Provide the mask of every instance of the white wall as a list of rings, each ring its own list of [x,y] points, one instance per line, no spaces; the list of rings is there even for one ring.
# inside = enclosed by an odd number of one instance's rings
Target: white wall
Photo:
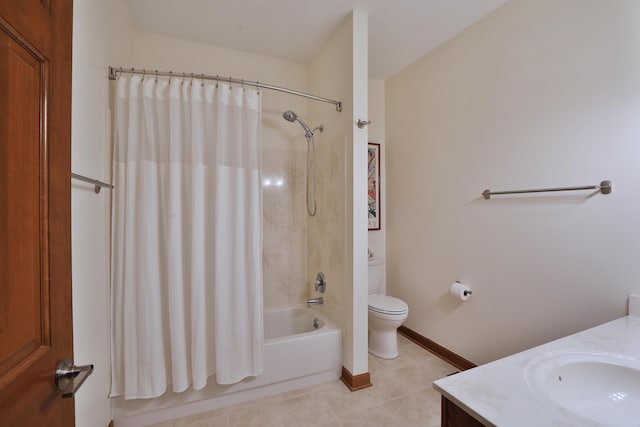
[[[106,427],[111,419],[111,408],[108,396],[110,383],[109,348],[109,336],[110,320],[109,311],[110,191],[104,188],[100,194],[95,194],[92,185],[72,181],[72,261],[74,340],[74,360],[77,365],[94,363],[95,371],[82,387],[75,399],[77,427]],[[109,94],[108,65],[129,62],[131,29],[127,7],[124,1],[76,0],[74,5],[72,100],[72,171],[93,178],[109,182],[111,174],[110,130],[111,126]]]
[[[343,329],[343,364],[354,376],[368,371],[367,349],[366,260],[366,228],[367,220],[366,197],[366,155],[367,129],[360,130],[354,125],[358,118],[367,119],[367,15],[354,11],[341,25],[309,64],[309,92],[344,102],[342,113],[319,103],[312,103],[309,108],[312,123],[323,123],[326,129],[317,139],[318,214],[307,221],[308,231],[309,274],[313,275],[322,270],[328,281],[324,307],[318,307]]]
[[[386,210],[387,206],[386,197],[386,145],[385,134],[386,130],[385,99],[385,81],[376,79],[369,79],[368,92],[368,118],[372,123],[368,126],[369,142],[380,144],[380,179],[379,183],[380,187],[380,230],[374,230],[368,231],[368,246],[375,256],[384,259],[386,258]],[[383,288],[386,288],[386,262],[383,268]]]
[[[387,260],[389,293],[408,301],[410,309],[406,325],[476,363],[482,363],[626,314],[627,293],[640,291],[640,225],[640,120],[640,3],[634,0],[524,0],[508,2],[443,46],[386,81],[388,196]],[[483,189],[501,190],[595,184],[604,179],[613,180],[613,193],[605,195],[583,192],[481,199]],[[457,279],[472,285],[474,292],[471,300],[463,304],[447,295],[449,284]]]

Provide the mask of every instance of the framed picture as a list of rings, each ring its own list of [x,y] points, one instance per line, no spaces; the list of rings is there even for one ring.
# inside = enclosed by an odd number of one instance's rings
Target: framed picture
[[[374,143],[369,143],[368,146],[368,230],[380,230],[380,148],[380,144]]]

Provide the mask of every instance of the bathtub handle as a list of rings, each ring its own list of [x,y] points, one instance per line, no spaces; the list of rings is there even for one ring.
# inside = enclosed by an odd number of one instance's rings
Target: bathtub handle
[[[315,291],[317,292],[324,293],[326,289],[326,279],[323,273],[319,272],[316,277],[315,282]]]

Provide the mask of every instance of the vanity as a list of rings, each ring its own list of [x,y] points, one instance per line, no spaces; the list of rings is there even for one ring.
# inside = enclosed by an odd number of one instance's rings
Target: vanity
[[[530,349],[473,369],[435,381],[433,387],[442,394],[442,427],[513,426],[523,427],[558,426],[569,427],[608,426],[623,427],[640,426],[640,297],[631,296],[629,305],[631,314],[595,327]]]

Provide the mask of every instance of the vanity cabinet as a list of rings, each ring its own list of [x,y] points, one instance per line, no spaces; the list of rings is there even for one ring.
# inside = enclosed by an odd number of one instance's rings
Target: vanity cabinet
[[[483,427],[484,425],[477,420],[455,404],[443,396],[442,397],[441,422],[441,427]]]

